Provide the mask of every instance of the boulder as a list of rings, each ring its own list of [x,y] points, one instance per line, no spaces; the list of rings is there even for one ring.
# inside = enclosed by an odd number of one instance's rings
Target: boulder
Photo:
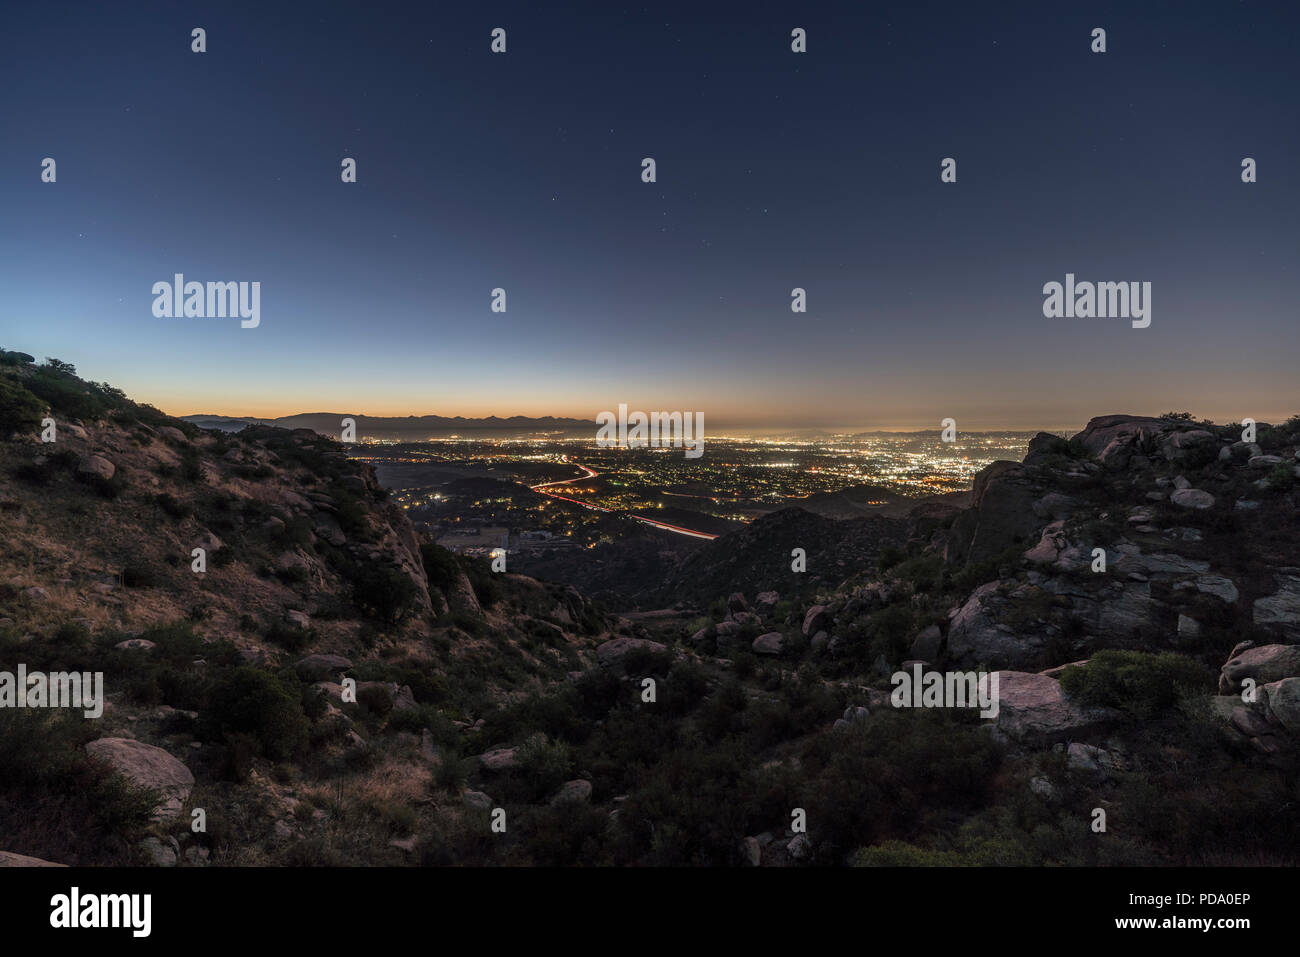
[[[176,866],[179,860],[179,844],[173,836],[163,839],[156,836],[149,836],[140,842],[138,847],[150,865],[160,867],[169,867]]]
[[[755,638],[751,648],[756,654],[769,655],[781,655],[784,644],[784,636],[778,632],[771,632]]]
[[[489,811],[493,808],[493,801],[485,792],[467,789],[463,791],[462,798],[465,805],[473,809]]]
[[[304,681],[315,682],[323,682],[337,677],[339,672],[346,671],[353,667],[352,662],[344,656],[333,654],[313,654],[300,659],[295,665],[295,670]]]
[[[1232,580],[1225,577],[1212,575],[1203,575],[1196,580],[1196,590],[1202,593],[1213,595],[1228,603],[1233,603],[1238,600],[1239,592]]]
[[[1042,522],[1033,511],[1033,504],[1042,496],[1042,489],[1030,476],[1029,472],[1018,463],[995,461],[975,475],[972,496],[974,522],[969,531],[969,544],[963,548],[960,542],[956,554],[945,552],[973,564],[995,557],[1017,542],[1033,539]],[[967,529],[954,522],[952,535],[965,536]]]
[[[0,851],[0,867],[65,867],[65,865],[10,852]]]
[[[1189,488],[1174,491],[1169,498],[1176,505],[1181,507],[1200,510],[1212,507],[1215,501],[1214,496],[1202,490]]]
[[[802,860],[808,857],[811,853],[811,844],[807,834],[802,833],[795,836],[786,846],[787,851],[794,860]]]
[[[1241,689],[1242,680],[1252,677],[1258,686],[1300,676],[1300,646],[1292,645],[1272,644],[1247,648],[1233,654],[1222,667],[1219,682],[1219,690],[1222,695],[1237,694]]]
[[[497,748],[479,755],[480,766],[484,771],[493,772],[500,772],[514,769],[517,765],[517,748]]]
[[[158,819],[178,816],[195,783],[193,775],[183,763],[161,748],[128,738],[101,738],[84,745],[88,754],[103,761],[134,785],[159,791],[161,802],[155,810],[155,815]]]
[[[1080,446],[1091,455],[1097,456],[1113,442],[1120,439],[1123,444],[1136,446],[1140,449],[1169,427],[1169,421],[1153,417],[1119,414],[1094,417],[1082,431],[1072,438],[1071,442]]]
[[[972,667],[982,664],[1013,668],[1027,665],[1036,658],[1046,640],[1042,628],[1033,628],[1021,634],[1002,621],[1003,613],[1012,604],[999,594],[1000,581],[992,581],[979,586],[951,619],[947,639],[947,651],[955,664]]]
[[[565,804],[584,803],[589,802],[592,794],[592,786],[589,781],[582,779],[576,779],[564,783],[550,801],[551,806],[560,806]]]
[[[118,643],[114,646],[116,650],[137,650],[147,652],[155,647],[155,643],[149,640],[141,638],[132,638]]]
[[[730,613],[748,612],[748,606],[744,597],[743,593],[735,592],[730,595],[727,600],[727,606]]]
[[[106,481],[112,479],[116,471],[115,465],[107,459],[99,455],[88,455],[82,457],[78,463],[77,470],[78,474],[92,475]]]
[[[1292,641],[1300,641],[1300,575],[1278,575],[1278,588],[1273,594],[1257,599],[1253,607],[1253,621],[1257,625],[1279,631]],[[1300,571],[1295,569],[1285,569],[1291,572]]]
[[[1268,704],[1273,717],[1292,734],[1300,735],[1300,677],[1292,677],[1264,685]]]
[[[1111,709],[1086,707],[1069,700],[1059,682],[1045,675],[1002,670],[999,674],[997,729],[1013,741],[1032,746],[1041,746],[1095,733],[1116,719],[1119,715]]]
[[[595,650],[597,660],[602,667],[615,671],[621,671],[623,667],[623,660],[629,652],[638,649],[642,649],[654,652],[666,652],[666,646],[661,643],[646,639],[635,638],[627,636],[622,636],[600,644]]]
[[[805,615],[802,627],[802,634],[806,637],[812,636],[819,631],[828,630],[832,624],[832,618],[826,605],[812,605]]]

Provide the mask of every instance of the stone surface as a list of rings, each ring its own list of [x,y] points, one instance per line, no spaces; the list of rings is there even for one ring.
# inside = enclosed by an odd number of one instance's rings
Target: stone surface
[[[1212,507],[1215,501],[1214,496],[1202,490],[1188,488],[1175,491],[1171,494],[1170,499],[1174,504],[1185,508],[1202,510]]]
[[[163,749],[130,738],[101,738],[86,744],[85,749],[91,756],[102,760],[136,786],[154,789],[160,792],[161,802],[154,811],[159,818],[175,817],[179,814],[195,783],[193,775],[182,762]]]
[[[1109,709],[1087,708],[1069,700],[1058,682],[1044,675],[1003,670],[999,675],[997,728],[1013,741],[1040,746],[1095,732],[1114,720],[1118,716]]]
[[[1275,644],[1247,648],[1233,654],[1222,667],[1219,682],[1220,694],[1234,694],[1240,691],[1242,681],[1247,678],[1253,678],[1258,686],[1293,677],[1300,677],[1300,646]]]

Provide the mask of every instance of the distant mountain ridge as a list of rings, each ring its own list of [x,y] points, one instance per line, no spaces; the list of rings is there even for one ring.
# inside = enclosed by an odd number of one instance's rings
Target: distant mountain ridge
[[[323,435],[338,437],[342,420],[349,417],[355,419],[358,436],[387,437],[435,432],[496,431],[534,432],[579,431],[585,432],[595,428],[594,420],[546,416],[536,418],[518,415],[504,418],[493,416],[474,418],[432,415],[393,417],[317,412],[269,418],[227,416],[216,414],[194,414],[179,417],[201,428],[225,431],[238,431],[248,425],[266,425],[288,429],[309,429]]]

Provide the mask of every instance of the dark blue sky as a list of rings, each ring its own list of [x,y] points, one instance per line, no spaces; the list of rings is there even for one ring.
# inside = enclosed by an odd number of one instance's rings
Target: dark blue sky
[[[63,359],[173,413],[567,414],[588,417],[615,407],[703,411],[707,424],[913,427],[954,416],[961,426],[1066,427],[1103,412],[1185,409],[1217,419],[1274,419],[1300,410],[1296,339],[1300,205],[1300,7],[1285,2],[1056,3],[977,3],[628,5],[470,4],[12,5],[0,41],[0,346]],[[1135,330],[1123,319],[1045,319],[1042,286],[1070,272],[1082,280],[1152,282],[1152,326]],[[192,280],[261,282],[261,326],[242,330],[237,320],[154,318],[151,286],[180,272]],[[342,157],[358,159],[358,184],[340,183]],[[1259,183],[1240,182],[1242,157],[1259,161]],[[940,160],[957,158],[958,183],[939,182]],[[808,30],[808,54],[790,52],[791,28]],[[808,290],[808,314],[790,312],[792,287]],[[489,52],[491,29],[507,29],[508,53]],[[190,53],[192,27],[206,28],[208,53]],[[657,159],[658,183],[640,182],[642,157]],[[57,159],[58,183],[40,183],[40,161]],[[490,290],[506,288],[508,312],[489,312]],[[1090,53],[1090,31],[1106,28],[1108,53]]]

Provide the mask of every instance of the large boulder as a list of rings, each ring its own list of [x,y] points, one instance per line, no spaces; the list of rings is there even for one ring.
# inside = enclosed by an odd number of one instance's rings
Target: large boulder
[[[1101,730],[1117,718],[1118,714],[1111,709],[1086,707],[1069,699],[1058,681],[1046,675],[1002,670],[998,677],[998,714],[996,720],[996,728],[1012,741],[1033,746],[1041,746],[1085,736]]]
[[[1113,443],[1118,441],[1121,446],[1133,447],[1136,451],[1148,451],[1156,438],[1170,426],[1167,420],[1153,417],[1119,414],[1092,418],[1083,430],[1070,441],[1080,446],[1092,456],[1097,457]]]
[[[1293,734],[1300,735],[1300,677],[1292,677],[1264,685],[1268,705],[1273,717],[1284,727]]]
[[[295,670],[302,679],[309,682],[326,681],[337,677],[338,673],[352,669],[352,662],[344,656],[332,654],[313,654],[303,658],[296,663]]]
[[[781,654],[784,646],[784,636],[778,632],[771,632],[755,638],[752,644],[752,649],[756,654],[769,655],[773,656]]]
[[[1294,645],[1271,644],[1242,649],[1235,652],[1222,667],[1219,682],[1219,690],[1222,695],[1239,693],[1243,681],[1247,678],[1253,679],[1258,686],[1293,677],[1300,677],[1300,646]]]
[[[597,660],[601,666],[612,671],[621,672],[624,666],[624,658],[632,651],[640,649],[656,652],[666,652],[666,646],[653,640],[636,638],[628,636],[622,636],[603,643],[595,649]]]
[[[85,475],[90,475],[106,481],[112,479],[116,471],[115,465],[107,459],[99,455],[88,455],[83,457],[78,461],[77,473]]]
[[[828,630],[832,624],[832,617],[827,606],[818,604],[810,607],[805,615],[802,627],[802,634],[807,637],[814,635],[819,631]]]
[[[561,806],[566,804],[589,803],[592,793],[592,786],[589,781],[582,779],[576,779],[564,783],[550,801],[552,806]]]
[[[517,748],[498,748],[487,752],[479,756],[480,765],[482,770],[490,772],[500,772],[514,769],[517,765]]]
[[[101,738],[84,745],[88,754],[103,761],[135,786],[155,790],[160,793],[161,803],[155,808],[155,816],[162,819],[175,817],[179,814],[195,783],[193,775],[182,762],[163,749],[129,738]]]
[[[1188,488],[1175,490],[1170,496],[1170,500],[1176,505],[1185,508],[1201,510],[1210,508],[1214,505],[1215,499],[1213,495],[1203,490]]]
[[[1011,545],[1033,539],[1043,523],[1034,512],[1033,505],[1042,496],[1042,489],[1020,464],[996,460],[975,476],[972,495],[975,520],[964,556],[965,561],[975,563],[988,560],[1002,553]]]
[[[10,852],[0,851],[0,867],[65,867],[65,865]]]

